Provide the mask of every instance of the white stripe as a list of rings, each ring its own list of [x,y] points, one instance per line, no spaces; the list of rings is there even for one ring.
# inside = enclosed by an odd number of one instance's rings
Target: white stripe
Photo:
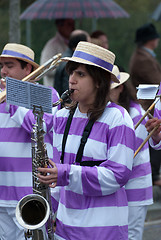
[[[149,148],[147,149],[145,149],[139,152],[134,159],[133,166],[137,166],[142,164],[147,163],[150,161]]]
[[[128,206],[142,206],[149,205],[153,204],[153,200],[151,197],[151,199],[139,201],[132,201],[128,202]]]
[[[53,147],[50,143],[46,143],[47,154],[50,159],[53,159]]]
[[[65,239],[59,236],[55,233],[54,234],[54,240],[65,240]]]
[[[143,140],[145,140],[146,136],[147,138],[148,132],[146,130],[145,126],[142,124],[140,124],[135,131],[137,137]]]
[[[16,207],[18,202],[17,200],[0,200],[0,207]]]
[[[32,173],[30,172],[0,172],[0,185],[8,186],[25,187],[31,187],[32,185]]]
[[[135,179],[130,179],[126,185],[126,189],[142,189],[147,188],[152,186],[152,181],[151,174],[148,174],[148,175],[140,177],[134,178]]]
[[[62,187],[58,187],[58,186],[54,188],[50,188],[51,194],[52,199],[53,197],[58,203],[60,196],[60,188]]]
[[[67,190],[71,190],[72,188],[72,191],[79,194],[83,194],[82,179],[82,170],[81,172],[82,167],[80,166],[71,165],[69,176],[69,185],[64,188]]]
[[[84,210],[76,209],[70,209],[59,203],[57,218],[65,224],[69,226],[80,227],[86,227],[84,228],[98,226],[96,227],[111,226],[118,226],[116,225],[122,226],[127,225],[128,213],[128,207],[117,207],[119,206],[113,207],[102,207],[83,209]]]
[[[17,127],[18,129],[17,123],[10,118],[10,114],[2,113],[0,113],[0,128],[6,128]]]
[[[0,142],[0,149],[4,149],[3,150],[3,151],[1,150],[1,157],[14,157],[23,158],[28,157],[26,158],[30,157],[31,159],[31,143],[21,143],[5,142]],[[12,149],[10,152],[9,149]]]
[[[115,147],[110,147],[109,155],[108,160],[109,160],[113,161],[114,159],[114,162],[119,164],[124,165],[129,169],[131,170],[133,162],[132,160],[133,158],[134,153],[133,150],[124,145],[118,144],[117,147],[113,146]],[[117,149],[118,151],[115,150]]]
[[[108,195],[114,193],[118,188],[119,190],[120,186],[117,182],[112,171],[106,168],[102,167],[97,167],[98,174],[98,178],[101,188],[103,196],[104,195]]]
[[[18,108],[15,113],[11,118],[12,119],[14,119],[17,123],[21,124],[19,125],[21,126],[24,120],[25,115],[26,115],[29,110],[29,109],[22,107],[18,107]]]

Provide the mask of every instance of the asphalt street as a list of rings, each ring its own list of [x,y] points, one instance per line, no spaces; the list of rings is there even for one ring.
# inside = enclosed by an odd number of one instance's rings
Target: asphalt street
[[[153,192],[154,204],[150,206],[149,205],[147,216],[144,227],[143,240],[161,240],[161,188],[156,186],[154,187],[153,188]]]

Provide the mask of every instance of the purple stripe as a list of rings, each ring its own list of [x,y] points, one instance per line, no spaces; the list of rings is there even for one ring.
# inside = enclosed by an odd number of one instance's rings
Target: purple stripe
[[[17,158],[12,157],[6,158],[8,157],[0,157],[0,171],[6,171],[10,172],[8,171],[15,172],[31,172],[32,170],[32,162],[31,158],[21,158],[15,157]],[[7,161],[7,165],[6,163]]]
[[[13,142],[17,143],[19,142],[24,143],[25,140],[25,143],[31,143],[31,136],[28,134],[26,132],[23,128],[17,128],[13,127],[15,128],[0,128],[0,142]]]
[[[142,115],[138,115],[132,119],[134,123],[134,125],[141,119]],[[141,123],[141,125],[145,125],[147,121],[146,122],[146,118],[145,117]]]
[[[118,143],[126,146],[127,147],[128,147],[133,150],[136,150],[134,149],[135,147],[133,143],[135,142],[134,138],[135,138],[133,129],[129,128],[128,127],[124,125],[120,125],[120,126],[115,127],[110,130],[110,134],[108,136],[108,140],[110,143],[110,147],[117,146]]]
[[[160,110],[156,108],[155,107],[154,113],[154,117],[156,117],[160,119],[161,117],[161,110]]]
[[[79,237],[79,239],[86,240],[84,239],[93,240],[99,240],[97,239],[106,240],[115,240],[120,239],[128,240],[128,227],[127,225],[123,226],[115,226],[97,227],[98,226],[90,227],[77,227],[66,225],[65,225],[61,222],[58,219],[56,222],[56,234],[61,237],[65,239],[75,240],[78,239],[78,235]],[[111,218],[110,217],[107,211],[107,219]]]
[[[0,113],[10,114],[7,112],[6,111],[6,102],[3,102],[2,104],[1,102]]]
[[[124,118],[125,110],[122,106],[120,106],[118,105],[113,102],[112,102],[107,106],[105,107],[108,108],[115,108],[119,110],[123,116]]]
[[[97,195],[101,196],[102,194],[101,188],[99,183],[98,178],[97,168],[96,167],[90,168],[92,167],[82,167],[82,182],[83,194],[85,194],[87,196],[99,196]]]
[[[15,200],[19,201],[22,197],[28,194],[32,194],[33,193],[32,188],[33,187],[16,187],[12,186],[10,187],[4,186],[0,186],[1,200],[7,200],[7,201],[11,200]]]
[[[113,172],[115,177],[118,184],[120,184],[121,187],[125,185],[129,179],[131,172],[125,165],[122,165],[118,163],[117,163],[109,160],[101,164],[101,166],[106,167]]]
[[[19,57],[27,59],[33,62],[34,62],[32,58],[28,57],[28,56],[21,53],[16,52],[12,50],[3,50],[2,55],[10,55],[14,57]]]
[[[91,62],[110,71],[112,71],[113,67],[114,66],[110,63],[103,60],[99,58],[84,52],[79,51],[75,51],[73,55],[73,57],[77,57]]]
[[[142,201],[152,199],[153,194],[152,191],[152,186],[149,186],[151,187],[140,189],[127,189],[126,191],[128,199],[129,202],[134,201]]]
[[[137,150],[139,146],[143,143],[144,140],[140,138],[137,137],[136,140],[136,147],[135,145],[136,149]],[[147,141],[145,144],[140,151],[140,152],[145,150],[145,149],[149,148],[149,145]],[[146,136],[145,137],[146,139]]]
[[[52,209],[54,213],[57,211],[58,207],[58,202],[54,199],[55,198],[51,196],[51,203]]]
[[[58,171],[58,175],[57,186],[65,186],[69,184],[69,176],[71,165],[67,164],[56,164],[57,169]]]
[[[53,132],[51,132],[47,134],[44,136],[44,141],[45,143],[49,143],[49,144],[53,145]]]
[[[72,164],[75,160],[76,156],[77,155],[73,153],[69,153],[65,152],[64,159],[64,163]],[[53,149],[53,155],[54,161],[55,163],[59,163],[60,161],[61,152],[58,152],[57,148],[55,146]],[[97,163],[97,161],[105,161],[108,159],[97,159],[97,160],[92,157],[93,156],[87,157],[88,156],[83,156],[82,159],[82,161],[92,161]]]
[[[102,207],[119,206],[117,207],[127,206],[127,201],[125,195],[126,195],[125,190],[123,187],[116,192],[112,194],[105,196],[97,197],[99,196],[92,197],[79,194],[73,192],[68,190],[68,191],[63,190],[65,189],[61,189],[61,197],[60,201],[66,208],[77,209],[88,209],[90,205],[90,208]],[[66,200],[69,199],[70,199],[70,201]],[[118,200],[119,197],[119,202]]]
[[[146,162],[148,163],[141,164],[137,166],[134,166],[132,170],[132,175],[131,173],[130,179],[138,178],[144,176],[149,175],[147,174],[151,174],[151,166],[150,162]]]
[[[116,127],[110,130],[108,124],[103,123],[99,122],[96,122],[93,127],[91,132],[89,138],[103,143],[107,143],[107,135],[109,140],[112,145],[112,146],[116,146],[118,143],[118,142],[133,149],[134,147],[131,140],[134,138],[134,134],[133,130],[123,125]],[[87,122],[87,119],[84,119],[80,118],[78,122],[78,118],[73,118],[69,132],[70,135],[74,134],[75,135],[82,136],[83,131],[85,126]],[[56,133],[61,134],[65,133],[64,132],[67,119],[68,118],[59,117],[59,122],[62,122],[56,130]],[[123,137],[121,139],[121,137],[123,133]],[[110,139],[110,136],[112,136],[112,139]],[[124,137],[125,135],[126,133],[126,138]],[[114,139],[113,136],[116,136]],[[119,139],[118,137],[119,135]]]

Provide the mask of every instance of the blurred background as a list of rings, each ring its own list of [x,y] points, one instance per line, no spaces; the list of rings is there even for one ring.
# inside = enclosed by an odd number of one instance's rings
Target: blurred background
[[[130,16],[129,18],[103,18],[97,19],[94,23],[92,19],[76,19],[76,28],[80,28],[90,33],[94,30],[100,30],[104,31],[107,35],[109,40],[109,49],[115,53],[117,57],[116,60],[116,64],[124,66],[125,70],[128,71],[128,67],[129,59],[135,47],[134,38],[136,29],[145,23],[152,22],[155,26],[160,34],[161,36],[161,21],[156,21],[150,18],[152,14],[161,1],[161,0],[123,0],[115,0],[115,2],[121,6]],[[37,19],[30,22],[30,40],[27,40],[27,20],[21,20],[18,26],[20,30],[20,43],[28,45],[35,51],[36,57],[36,62],[39,63],[41,51],[46,42],[55,35],[56,30],[55,26],[54,19],[48,20]],[[0,0],[0,13],[1,17],[0,28],[0,52],[5,44],[10,41],[10,25],[11,11],[13,0]],[[19,0],[19,16],[17,13],[15,18],[19,19],[19,17],[24,11],[28,6],[35,2],[34,0]],[[157,58],[161,63],[161,41],[158,48],[156,50]]]

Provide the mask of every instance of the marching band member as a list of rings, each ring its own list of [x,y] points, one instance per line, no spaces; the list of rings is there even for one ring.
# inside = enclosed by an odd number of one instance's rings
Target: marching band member
[[[147,206],[153,203],[152,188],[151,163],[150,165],[149,146],[147,142],[139,153],[135,156],[133,163],[132,173],[128,182],[125,186],[128,200],[129,211],[128,226],[128,230],[129,240],[142,240],[142,237],[144,228],[144,224],[147,212]],[[135,91],[130,91],[130,83],[126,82],[129,78],[129,74],[124,72],[120,72],[118,67],[115,65],[113,69],[113,73],[115,73],[121,83],[111,83],[111,93],[110,95],[112,100],[117,103],[124,107],[129,113],[133,121],[134,126],[138,121],[143,116],[145,112],[141,106],[138,102],[135,95],[134,96]],[[136,150],[147,136],[147,132],[145,126],[147,119],[146,117],[138,127],[135,131],[136,135]]]
[[[38,174],[39,180],[52,188],[52,194],[55,200],[55,206],[57,213],[55,239],[68,240],[82,239],[105,240],[128,239],[128,206],[126,194],[124,187],[130,176],[132,167],[135,143],[135,135],[132,121],[129,115],[125,109],[109,101],[109,94],[111,81],[119,82],[116,77],[112,72],[115,56],[112,52],[97,45],[87,42],[79,42],[71,58],[64,58],[64,61],[68,61],[67,66],[67,71],[69,74],[69,88],[74,91],[71,95],[72,103],[67,107],[58,111],[54,117],[54,134],[53,138],[54,150],[53,158],[54,162],[50,161],[52,168],[39,168],[40,174]],[[46,177],[40,173],[47,173]]]
[[[156,127],[157,127],[157,128],[149,140],[151,146],[156,150],[161,150],[161,101],[159,101],[155,104],[154,109],[154,115],[153,113],[154,118],[148,120],[145,126],[146,126],[146,128],[149,133]]]
[[[18,201],[24,196],[32,193],[32,167],[31,144],[31,132],[33,124],[35,121],[32,111],[25,108],[6,104],[6,102],[2,102],[0,105],[0,193],[0,240],[25,240],[24,231],[18,224],[15,216],[15,212]],[[11,77],[20,80],[29,75],[34,70],[40,66],[34,62],[34,52],[29,48],[21,44],[9,43],[5,45],[5,46],[0,57],[1,73],[1,77]],[[53,125],[53,116],[50,114],[45,114],[45,125],[47,134],[45,136],[45,140],[47,147],[48,153],[52,158],[52,133],[49,132]],[[53,102],[57,101],[59,98],[57,93],[53,88]],[[55,112],[58,111],[56,107]]]

